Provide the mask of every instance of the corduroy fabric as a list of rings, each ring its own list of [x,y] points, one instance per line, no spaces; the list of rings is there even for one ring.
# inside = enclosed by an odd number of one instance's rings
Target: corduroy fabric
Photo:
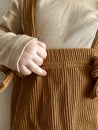
[[[93,100],[89,98],[89,94],[90,92],[93,88],[95,83],[92,78],[91,75],[92,66],[93,62],[93,58],[96,53],[98,53],[97,50],[93,49],[59,49],[53,50],[47,50],[48,52],[48,56],[43,65],[43,68],[47,69],[47,73],[48,73],[46,77],[37,76],[36,74],[33,74],[22,79],[18,77],[15,78],[14,83],[14,87],[12,97],[12,116],[11,120],[12,124],[12,130],[98,130],[98,99]]]
[[[97,35],[93,44],[92,49],[47,49],[48,55],[42,67],[47,70],[47,76],[45,77],[38,76],[33,73],[29,76],[23,77],[25,78],[20,78],[16,75],[14,79],[13,86],[12,98],[11,107],[11,130],[98,130],[98,97],[95,98],[93,94],[93,99],[91,99],[89,95],[92,91],[96,92],[96,82],[97,76],[95,76],[98,68],[93,66],[97,66],[97,62],[96,58],[98,54],[97,45]],[[29,13],[29,7],[31,6],[33,11],[36,6],[29,5],[31,0],[24,0],[24,26],[25,24],[24,32],[25,34],[35,36],[34,29],[35,29],[34,20],[34,12]],[[27,18],[30,17],[29,21]]]
[[[31,36],[35,36],[35,14],[36,8],[35,10],[36,6],[36,0],[24,0],[23,13],[23,20],[24,28],[23,33]]]

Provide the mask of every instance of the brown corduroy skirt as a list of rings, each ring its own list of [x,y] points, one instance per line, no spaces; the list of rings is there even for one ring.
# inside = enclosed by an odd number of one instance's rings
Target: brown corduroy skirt
[[[94,62],[93,57],[98,53],[96,49],[52,49],[48,50],[48,55],[42,67],[46,69],[47,71],[47,76],[45,77],[37,76],[37,75],[33,73],[29,76],[27,76],[24,78],[20,78],[16,76],[13,83],[14,83],[12,95],[11,112],[11,130],[98,130],[98,98],[94,99],[90,99],[89,94],[92,90],[95,84],[95,79],[92,78],[91,74],[93,62]]]

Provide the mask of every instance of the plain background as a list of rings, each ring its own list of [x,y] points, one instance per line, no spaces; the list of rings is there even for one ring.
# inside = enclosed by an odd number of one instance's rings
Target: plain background
[[[11,93],[12,85],[10,85],[4,92],[0,94],[0,130],[10,130],[10,105]],[[10,1],[12,0],[0,0],[0,18],[5,12],[6,14],[6,12],[8,9],[10,5]],[[0,82],[4,76],[1,72],[0,75]]]

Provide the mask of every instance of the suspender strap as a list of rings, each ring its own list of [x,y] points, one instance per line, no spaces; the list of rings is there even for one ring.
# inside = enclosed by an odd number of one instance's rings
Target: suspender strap
[[[95,38],[93,41],[91,49],[92,48],[98,49],[98,32],[97,30],[95,37]]]
[[[36,0],[24,0],[23,12],[23,16],[24,28],[23,33],[28,35],[31,36],[35,36],[35,12],[36,4]]]

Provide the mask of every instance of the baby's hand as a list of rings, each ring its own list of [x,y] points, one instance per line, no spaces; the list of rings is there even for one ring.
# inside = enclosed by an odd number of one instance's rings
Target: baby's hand
[[[37,41],[32,40],[32,41],[25,49],[22,56],[19,61],[19,69],[21,74],[25,75],[29,75],[33,72],[38,75],[42,76],[46,76],[47,72],[43,69],[40,67],[43,63],[43,62],[47,55],[46,48],[46,44],[40,41],[36,40]]]

